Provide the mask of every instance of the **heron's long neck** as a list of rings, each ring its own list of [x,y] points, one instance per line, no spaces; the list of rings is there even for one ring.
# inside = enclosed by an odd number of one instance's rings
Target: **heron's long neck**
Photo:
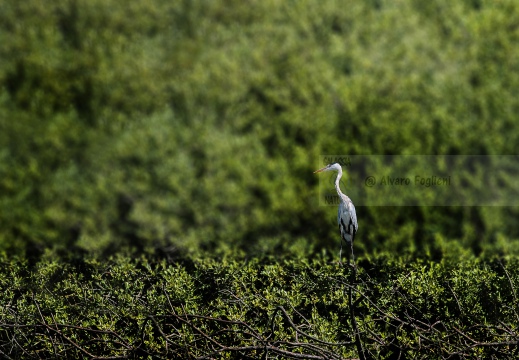
[[[340,188],[340,180],[342,176],[342,169],[339,169],[338,172],[335,182],[335,186],[336,190],[339,195],[343,195],[343,194]]]

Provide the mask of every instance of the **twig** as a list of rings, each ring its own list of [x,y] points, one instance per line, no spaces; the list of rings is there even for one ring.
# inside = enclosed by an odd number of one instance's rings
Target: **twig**
[[[334,346],[338,346],[351,345],[355,343],[353,342],[347,342],[333,343],[324,341],[312,336],[301,330],[295,325],[290,317],[287,313],[283,306],[278,306],[275,311],[273,315],[273,317],[274,317],[277,311],[281,311],[292,328],[298,333],[314,341],[325,345]]]
[[[509,282],[510,287],[512,291],[514,303],[517,303],[517,298],[515,288],[513,285],[512,279],[511,279],[507,270],[501,260],[499,260],[499,263],[503,269],[507,278]]]
[[[366,360],[366,358],[360,336],[360,334],[355,316],[355,308],[353,305],[353,288],[356,288],[357,268],[355,264],[353,248],[353,242],[350,243],[353,266],[350,275],[350,284],[348,294],[348,300],[350,311],[350,319],[354,333],[355,341],[355,345],[357,349],[358,355],[360,360]]]

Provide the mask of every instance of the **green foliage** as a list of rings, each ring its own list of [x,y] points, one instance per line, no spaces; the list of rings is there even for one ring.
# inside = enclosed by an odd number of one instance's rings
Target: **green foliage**
[[[348,270],[321,257],[312,260],[289,260],[282,262],[256,258],[250,261],[185,260],[171,263],[143,258],[133,260],[118,256],[105,263],[93,259],[68,262],[44,261],[31,266],[24,262],[3,259],[0,279],[0,352],[7,357],[46,358],[109,357],[132,358],[136,357],[185,358],[211,357],[224,358],[259,358],[268,352],[268,358],[297,358],[298,354],[312,354],[318,358],[356,358],[346,293]],[[516,358],[515,348],[510,346],[517,338],[517,292],[519,277],[518,258],[478,260],[469,258],[438,262],[381,256],[360,262],[356,298],[358,322],[365,348],[374,358],[447,358],[454,355],[458,358]]]
[[[317,206],[317,178],[312,174],[320,154],[514,154],[518,136],[516,117],[519,78],[518,33],[515,25],[519,7],[515,1],[439,1],[429,4],[406,1],[353,1],[346,6],[338,1],[210,1],[94,1],[74,0],[44,5],[38,0],[19,1],[7,0],[0,5],[0,208],[0,251],[37,257],[49,249],[56,252],[80,251],[108,255],[119,249],[160,247],[185,252],[204,250],[220,253],[306,253],[336,246],[335,208]],[[426,206],[414,208],[359,207],[358,252],[387,251],[440,255],[446,242],[458,243],[477,254],[484,252],[517,253],[517,208],[474,209]]]
[[[336,207],[318,205],[318,178],[314,173],[321,154],[378,155],[515,154],[519,135],[516,119],[519,84],[518,2],[473,0],[455,2],[371,1],[275,1],[133,0],[124,3],[112,0],[50,2],[3,0],[0,5],[0,254],[0,352],[5,358],[91,358],[109,356],[124,358],[297,358],[307,354],[319,358],[357,358],[349,314],[347,270],[329,262],[326,251],[337,248]],[[353,302],[363,345],[373,358],[517,358],[517,291],[519,279],[517,207],[431,207],[424,202],[415,207],[358,206],[359,230],[354,247],[360,261]],[[481,193],[488,190],[482,178],[474,178],[462,162],[455,171]],[[515,186],[515,177],[503,176],[493,187]],[[142,254],[157,254],[169,260],[151,260]],[[385,170],[384,164],[375,164],[369,171]],[[505,167],[516,169],[515,157]]]

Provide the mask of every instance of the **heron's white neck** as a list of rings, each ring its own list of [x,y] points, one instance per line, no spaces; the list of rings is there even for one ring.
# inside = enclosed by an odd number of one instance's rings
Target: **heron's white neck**
[[[338,173],[335,181],[335,185],[336,191],[337,191],[339,195],[343,195],[343,194],[340,188],[340,180],[342,176],[342,169],[340,168],[337,169]]]

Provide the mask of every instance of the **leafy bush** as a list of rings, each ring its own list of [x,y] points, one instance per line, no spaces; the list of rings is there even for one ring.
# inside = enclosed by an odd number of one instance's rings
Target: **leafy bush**
[[[168,262],[143,258],[132,260],[126,257],[116,257],[108,262],[93,260],[77,260],[70,262],[43,261],[32,266],[20,261],[2,260],[0,290],[0,351],[5,358],[40,358],[115,357],[212,358],[216,357],[259,358],[266,355],[270,358],[349,358],[357,356],[349,314],[347,290],[352,286],[348,279],[348,270],[322,257],[311,260],[287,260],[283,262],[256,258],[249,261],[194,260],[186,258],[180,262]],[[381,256],[360,262],[358,282],[354,284],[353,303],[363,346],[367,355],[374,358],[510,358],[517,357],[517,316],[515,308],[519,275],[518,258],[434,262]]]
[[[254,1],[248,3],[221,1],[133,1],[123,5],[116,1],[75,1],[42,5],[38,0],[5,0],[0,6],[0,160],[0,218],[0,250],[37,257],[47,250],[111,254],[117,249],[159,247],[187,252],[202,250],[244,253],[317,252],[336,243],[335,208],[317,206],[317,178],[311,173],[318,165],[319,154],[514,154],[518,135],[516,122],[517,90],[519,82],[516,21],[519,8],[515,1],[472,1],[420,4],[413,2],[356,1],[346,6],[340,2],[311,0],[298,2]],[[517,208],[422,207],[416,208],[359,207],[359,251],[368,254],[373,251],[440,253],[437,238],[459,243],[475,252],[517,253],[516,247],[507,245],[517,240]]]

